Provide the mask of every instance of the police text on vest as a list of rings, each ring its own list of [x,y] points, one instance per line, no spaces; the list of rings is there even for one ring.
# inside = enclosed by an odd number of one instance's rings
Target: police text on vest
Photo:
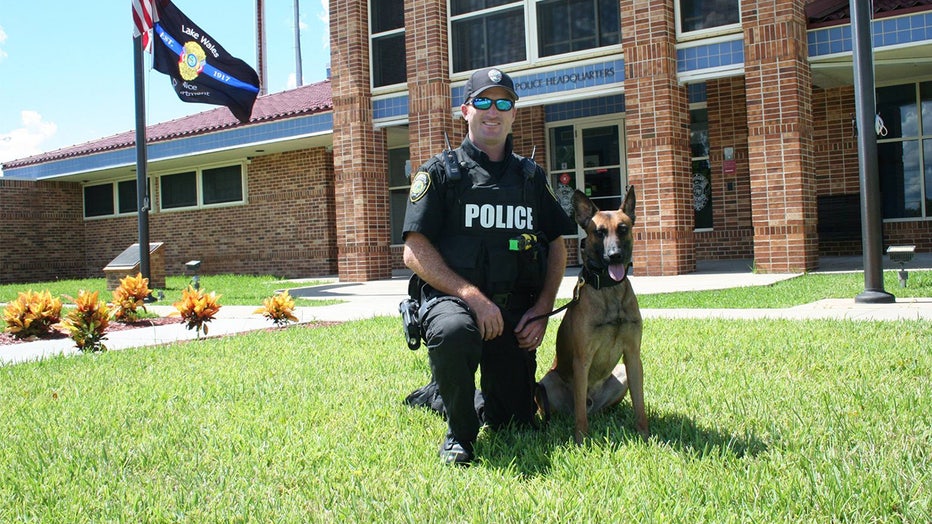
[[[470,228],[478,226],[487,229],[518,229],[533,230],[533,209],[525,206],[497,205],[486,204],[482,205],[474,204],[465,204],[465,227]]]

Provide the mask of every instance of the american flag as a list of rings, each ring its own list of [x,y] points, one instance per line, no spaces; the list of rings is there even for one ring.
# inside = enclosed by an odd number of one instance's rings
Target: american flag
[[[158,19],[157,13],[154,5],[157,0],[132,0],[132,6],[134,27],[133,31],[134,37],[142,36],[143,48],[148,51],[151,51],[150,46],[150,33],[155,23]]]

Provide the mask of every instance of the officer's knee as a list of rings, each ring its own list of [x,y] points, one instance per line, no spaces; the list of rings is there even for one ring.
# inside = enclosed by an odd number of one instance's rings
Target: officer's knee
[[[440,350],[445,352],[450,350],[455,351],[481,351],[482,340],[481,335],[470,312],[464,307],[451,301],[438,304],[431,311],[425,324],[425,338],[428,348],[432,351]]]

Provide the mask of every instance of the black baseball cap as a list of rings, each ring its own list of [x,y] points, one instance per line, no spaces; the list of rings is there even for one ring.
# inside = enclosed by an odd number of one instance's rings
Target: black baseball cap
[[[475,71],[465,85],[464,92],[465,94],[464,103],[477,96],[489,88],[500,87],[508,91],[515,101],[519,98],[515,90],[513,81],[510,76],[499,69],[495,68],[486,68]]]

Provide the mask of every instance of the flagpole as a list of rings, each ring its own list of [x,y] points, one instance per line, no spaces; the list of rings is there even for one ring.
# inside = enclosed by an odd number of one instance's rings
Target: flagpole
[[[135,98],[135,136],[137,187],[138,233],[140,268],[141,275],[151,282],[149,248],[149,230],[148,217],[149,205],[147,175],[146,115],[145,110],[144,66],[142,37],[133,37],[134,76]]]
[[[880,185],[876,134],[874,124],[876,112],[875,87],[873,80],[873,68],[871,26],[872,2],[849,0],[849,7],[853,45],[852,53],[854,72],[854,88],[857,124],[857,135],[862,231],[862,256],[864,268],[864,290],[854,298],[856,303],[895,303],[895,297],[884,290],[882,255],[882,207],[880,199]]]

